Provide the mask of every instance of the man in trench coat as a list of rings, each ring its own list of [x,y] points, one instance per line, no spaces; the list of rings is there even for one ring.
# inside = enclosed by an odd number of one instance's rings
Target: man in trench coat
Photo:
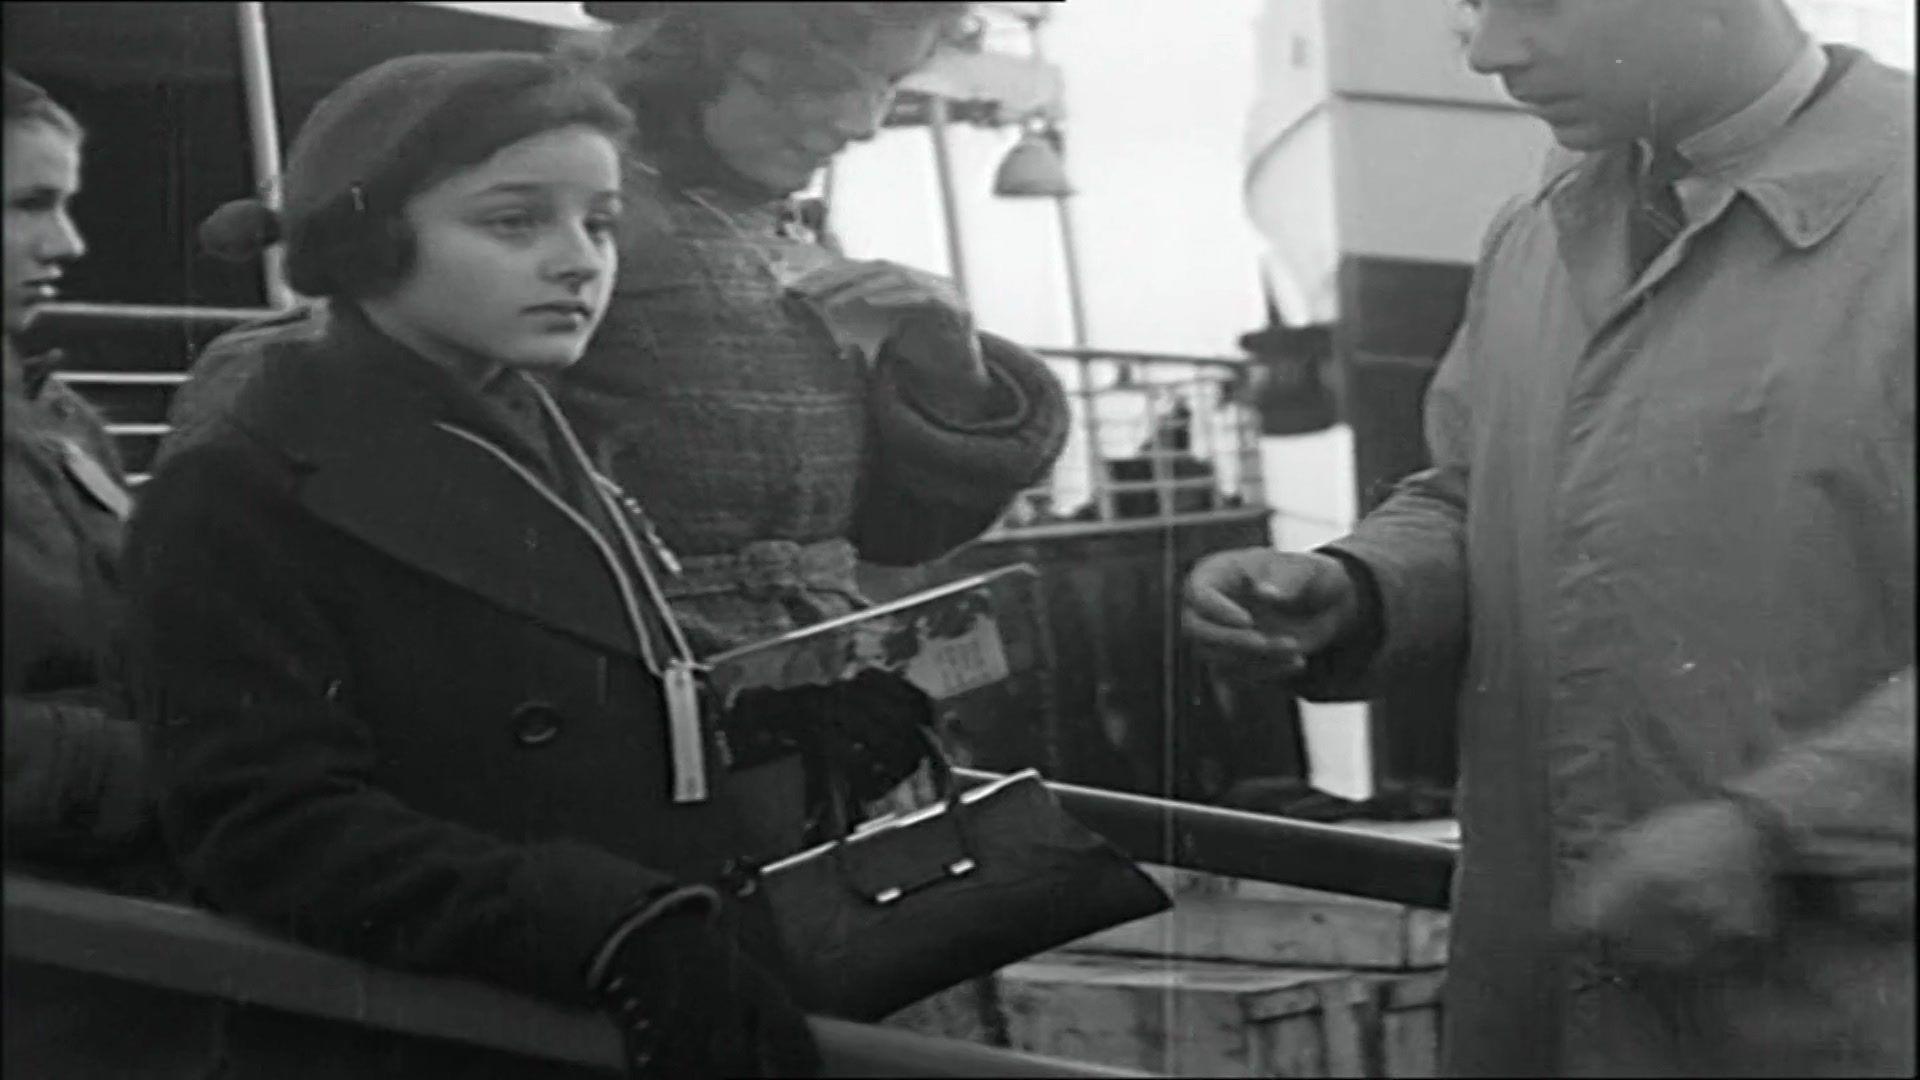
[[[1457,878],[1442,1057],[1451,1075],[1912,1075],[1914,1068],[1915,391],[1913,79],[1851,49],[1812,44],[1776,0],[1491,0],[1475,4],[1470,60],[1552,128],[1560,148],[1540,184],[1497,216],[1484,245],[1463,324],[1428,393],[1426,424],[1433,463],[1341,539],[1313,553],[1225,552],[1197,566],[1187,585],[1187,629],[1221,660],[1289,679],[1310,699],[1356,699],[1426,664],[1459,670],[1462,859]]]

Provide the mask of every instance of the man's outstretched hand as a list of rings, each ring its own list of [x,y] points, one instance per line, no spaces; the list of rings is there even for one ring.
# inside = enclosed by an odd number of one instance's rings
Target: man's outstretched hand
[[[1320,553],[1289,553],[1258,547],[1214,554],[1198,562],[1186,581],[1182,626],[1207,659],[1226,670],[1252,677],[1291,677],[1303,671],[1308,657],[1338,642],[1355,627],[1359,617],[1359,601],[1354,580],[1339,560]]]

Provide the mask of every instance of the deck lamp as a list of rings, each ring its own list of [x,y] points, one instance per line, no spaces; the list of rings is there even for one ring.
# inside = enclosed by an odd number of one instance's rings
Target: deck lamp
[[[1057,132],[1046,126],[1034,126],[1026,129],[1004,157],[996,170],[993,191],[996,196],[1015,198],[1067,197],[1076,193],[1067,176],[1059,148]]]

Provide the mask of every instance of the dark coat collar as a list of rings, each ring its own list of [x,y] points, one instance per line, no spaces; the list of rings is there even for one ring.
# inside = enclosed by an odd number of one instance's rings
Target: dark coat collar
[[[234,423],[283,455],[295,475],[293,496],[317,518],[405,563],[519,615],[617,652],[640,655],[612,576],[591,532],[492,454],[442,426],[460,427],[501,448],[556,493],[567,489],[450,374],[385,336],[351,308],[337,308],[321,338],[268,344],[261,369],[234,405]]]

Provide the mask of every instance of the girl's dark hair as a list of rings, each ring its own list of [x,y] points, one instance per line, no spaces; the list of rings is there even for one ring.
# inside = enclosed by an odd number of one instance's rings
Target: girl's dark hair
[[[455,172],[483,161],[504,147],[542,132],[580,124],[603,133],[622,148],[632,136],[632,114],[606,85],[571,63],[533,53],[425,54],[391,60],[354,77],[323,99],[307,118],[293,147],[281,186],[286,208],[276,215],[260,198],[241,199],[219,208],[199,228],[201,244],[211,254],[238,262],[255,257],[268,245],[284,238],[288,284],[307,296],[355,300],[379,295],[399,283],[412,268],[416,241],[403,213],[410,198]]]
[[[543,79],[522,84],[495,82],[473,86],[450,97],[415,129],[391,166],[349,190],[338,192],[310,213],[289,216],[286,222],[286,271],[290,285],[301,294],[352,299],[376,296],[398,284],[411,269],[415,250],[414,235],[403,214],[411,196],[525,138],[562,127],[584,125],[606,134],[618,146],[625,146],[632,133],[632,115],[603,83],[575,72],[556,71]]]
[[[84,128],[71,113],[59,104],[39,85],[19,75],[9,68],[5,70],[5,121],[7,125],[34,123],[43,124],[78,141],[84,138]]]
[[[586,4],[587,11],[622,20],[610,30],[580,32],[560,40],[560,54],[583,65],[614,87],[642,118],[643,135],[650,141],[686,137],[700,108],[718,97],[739,54],[749,48],[790,60],[832,66],[828,57],[859,52],[880,31],[938,27],[944,40],[958,40],[970,30],[972,3],[899,0],[892,2],[839,2],[716,3],[712,2]]]

